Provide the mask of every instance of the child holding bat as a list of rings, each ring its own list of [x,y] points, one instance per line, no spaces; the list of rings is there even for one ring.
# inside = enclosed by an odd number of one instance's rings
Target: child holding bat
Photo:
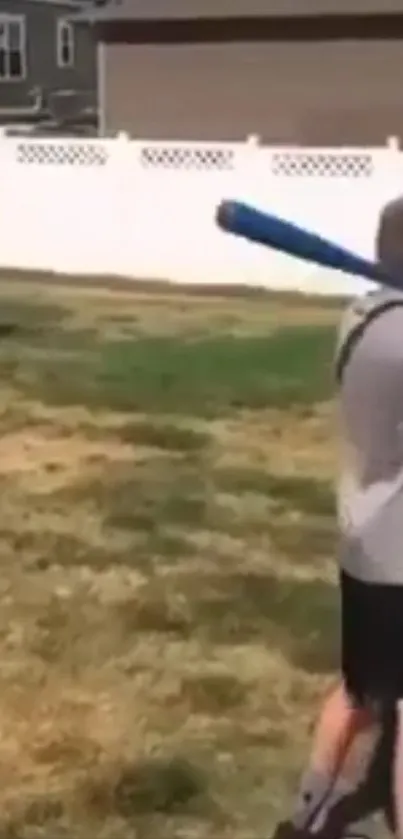
[[[402,290],[392,291],[383,288],[355,302],[346,314],[342,327],[337,357],[341,427],[347,450],[347,463],[340,485],[340,583],[342,607],[342,680],[325,703],[315,734],[309,766],[303,777],[292,818],[277,829],[277,836],[292,839],[320,833],[327,837],[349,834],[348,824],[332,824],[332,813],[357,790],[357,765],[351,770],[351,754],[360,737],[374,737],[377,728],[384,726],[387,717],[393,714],[394,726],[388,762],[392,764],[393,808],[398,838],[403,839],[403,197],[389,203],[382,212],[377,235],[377,255],[381,268],[402,281]],[[374,796],[373,807],[381,804]]]

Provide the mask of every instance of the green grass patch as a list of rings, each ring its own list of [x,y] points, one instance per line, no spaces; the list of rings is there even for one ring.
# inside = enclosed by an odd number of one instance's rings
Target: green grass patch
[[[119,341],[103,341],[86,329],[79,332],[58,330],[55,325],[55,331],[27,340],[21,344],[0,345],[0,373],[28,397],[39,399],[48,405],[61,406],[83,405],[89,408],[130,412],[181,414],[188,416],[211,417],[246,408],[256,410],[269,407],[288,409],[296,405],[311,405],[328,397],[331,385],[331,363],[334,339],[333,327],[326,326],[294,326],[266,336],[239,337],[227,335],[185,341],[180,337],[144,337]]]

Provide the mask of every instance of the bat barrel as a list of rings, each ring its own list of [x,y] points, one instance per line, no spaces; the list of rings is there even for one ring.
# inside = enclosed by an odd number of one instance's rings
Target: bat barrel
[[[271,246],[277,249],[288,249],[285,237],[291,230],[292,226],[290,222],[286,222],[288,231],[285,227],[285,223],[279,218],[257,210],[245,204],[235,201],[228,200],[222,202],[217,209],[216,218],[219,227],[224,231],[235,234],[254,242],[267,246]]]

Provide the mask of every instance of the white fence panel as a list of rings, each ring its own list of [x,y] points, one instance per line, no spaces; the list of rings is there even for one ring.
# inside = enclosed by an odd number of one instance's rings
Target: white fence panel
[[[262,147],[253,142],[227,144],[138,142],[122,137],[111,140],[43,140],[0,138],[0,175],[3,195],[0,204],[0,267],[73,274],[112,275],[130,278],[168,280],[185,283],[244,284],[324,293],[355,293],[369,286],[366,281],[323,269],[221,233],[214,221],[216,207],[223,198],[238,199],[307,227],[365,256],[372,257],[378,215],[383,203],[403,190],[403,154],[394,146],[377,149],[315,149]]]

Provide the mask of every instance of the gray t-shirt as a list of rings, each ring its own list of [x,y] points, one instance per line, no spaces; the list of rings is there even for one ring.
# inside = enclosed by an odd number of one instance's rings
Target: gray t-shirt
[[[339,511],[341,533],[340,560],[342,569],[362,581],[403,585],[403,305],[385,311],[367,325],[362,336],[355,345],[345,369],[340,389],[340,403],[342,434],[347,446],[346,468],[340,482]]]

